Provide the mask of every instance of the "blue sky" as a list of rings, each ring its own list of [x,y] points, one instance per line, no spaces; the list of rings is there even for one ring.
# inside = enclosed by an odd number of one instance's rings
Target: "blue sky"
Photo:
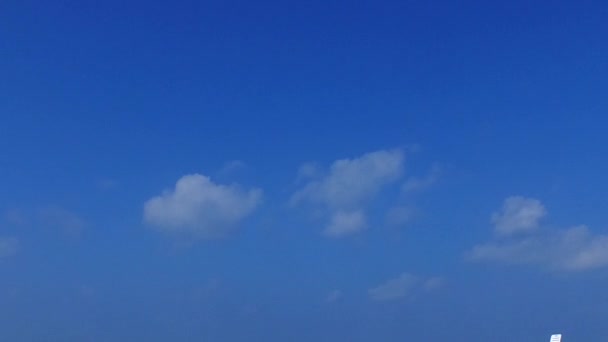
[[[8,1],[0,6],[0,339],[15,341],[347,341],[428,341],[451,340],[538,341],[559,330],[571,342],[607,339],[608,225],[605,206],[608,90],[608,5],[602,2],[362,1],[253,2],[249,1],[77,1]]]

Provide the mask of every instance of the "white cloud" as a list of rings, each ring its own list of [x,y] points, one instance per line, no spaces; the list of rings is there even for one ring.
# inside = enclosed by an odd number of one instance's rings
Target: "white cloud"
[[[539,227],[539,222],[546,214],[546,210],[539,200],[517,196],[506,198],[500,211],[496,212],[492,215],[492,221],[495,225],[495,232],[501,235],[512,235],[518,233],[523,233],[532,231]]]
[[[368,293],[372,300],[381,301],[389,301],[401,299],[409,296],[421,290],[432,290],[438,288],[442,282],[441,278],[436,277],[428,278],[418,276],[406,273],[403,273],[396,278],[391,279],[380,285],[369,290]]]
[[[545,215],[545,210],[539,200],[523,200],[519,197],[511,197],[511,203],[504,206],[502,212],[519,212],[523,210],[505,210],[506,206],[510,209],[517,208],[528,208],[529,210],[523,214],[513,214],[517,219],[512,219],[510,227],[528,227],[527,231],[531,234],[524,236],[517,236],[507,240],[491,241],[487,243],[478,245],[467,253],[467,258],[472,261],[480,261],[499,262],[509,264],[523,264],[532,265],[551,270],[568,272],[589,270],[608,266],[608,235],[593,234],[588,227],[583,225],[565,229],[537,229],[539,218]],[[492,220],[501,219],[506,215],[494,215]]]
[[[177,181],[174,189],[165,192],[161,195],[149,199],[144,205],[144,221],[162,231],[192,235],[203,238],[212,238],[224,236],[238,223],[253,212],[261,202],[262,193],[260,189],[245,190],[235,185],[223,185],[214,183],[206,176],[199,174],[185,175]]]
[[[330,222],[323,233],[327,236],[338,238],[356,233],[363,230],[367,227],[366,218],[362,211],[354,211],[350,212],[338,211],[333,214]]]
[[[300,170],[299,177],[313,177],[305,185],[292,196],[291,201],[292,205],[307,203],[320,206],[329,211],[331,221],[325,233],[330,236],[345,236],[360,231],[365,222],[364,207],[379,192],[386,186],[398,180],[402,177],[404,165],[404,156],[402,150],[383,150],[365,154],[357,158],[336,160],[325,175],[319,175],[318,169],[310,164],[305,164]],[[332,234],[334,230],[344,233],[338,234]]]
[[[492,242],[476,246],[469,254],[470,259],[476,261],[491,261],[512,264],[524,264],[535,265],[555,271],[581,271],[604,267],[608,266],[608,235],[595,235],[585,226],[579,226],[571,228],[559,230],[536,236],[505,242]]]
[[[0,258],[4,258],[12,256],[16,254],[19,248],[19,241],[17,238],[11,237],[0,237]]]
[[[337,160],[331,166],[328,174],[320,179],[309,182],[304,188],[294,194],[291,202],[296,203],[304,201],[323,204],[332,208],[345,209],[359,206],[378,192],[382,187],[399,179],[403,171],[404,157],[401,150],[383,150],[366,154],[358,158]]]

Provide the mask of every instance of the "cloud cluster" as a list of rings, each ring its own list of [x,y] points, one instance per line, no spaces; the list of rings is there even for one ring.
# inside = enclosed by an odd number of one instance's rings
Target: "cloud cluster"
[[[506,199],[502,209],[491,217],[498,238],[493,241],[475,246],[467,255],[470,260],[500,262],[510,264],[525,264],[537,266],[554,271],[581,271],[599,268],[608,266],[608,235],[593,234],[587,227],[583,225],[565,229],[540,229],[538,220],[547,214],[543,205],[539,200],[520,197],[511,197]],[[508,236],[516,232],[518,236]]]
[[[19,241],[17,238],[11,237],[0,237],[0,258],[4,258],[12,256],[16,254],[19,248]]]
[[[325,229],[324,234],[331,237],[341,237],[350,235],[364,230],[367,226],[366,222],[365,207],[384,187],[399,180],[402,176],[404,167],[404,155],[402,150],[382,150],[365,154],[357,158],[336,160],[332,164],[327,172],[322,173],[311,164],[304,165],[300,171],[300,177],[309,178],[303,187],[294,193],[291,199],[291,205],[307,203],[323,207],[329,214],[329,221]]]
[[[539,227],[539,222],[546,214],[546,210],[539,200],[517,196],[513,196],[506,199],[505,200],[501,209],[493,214],[491,219],[495,226],[496,233],[502,235],[511,235],[519,233],[527,233],[536,229]]]
[[[184,176],[178,180],[174,188],[148,200],[144,205],[144,221],[160,230],[165,232],[182,234],[205,238],[212,238],[221,237],[227,234],[240,222],[257,208],[262,198],[262,192],[259,188],[246,190],[234,185],[223,185],[214,183],[209,177],[199,174],[193,174]]]
[[[377,301],[390,301],[402,299],[421,291],[428,291],[436,289],[441,286],[443,280],[438,277],[423,277],[407,273],[403,273],[395,278],[389,280],[384,283],[369,290],[368,293],[371,299]]]

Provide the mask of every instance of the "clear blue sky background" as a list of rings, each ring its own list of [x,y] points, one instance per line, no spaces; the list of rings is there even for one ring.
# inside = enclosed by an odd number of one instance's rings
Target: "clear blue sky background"
[[[321,341],[543,341],[559,330],[569,342],[608,339],[608,218],[606,214],[608,123],[608,3],[601,1],[165,1],[0,1],[0,341]],[[578,236],[578,225],[589,227]]]

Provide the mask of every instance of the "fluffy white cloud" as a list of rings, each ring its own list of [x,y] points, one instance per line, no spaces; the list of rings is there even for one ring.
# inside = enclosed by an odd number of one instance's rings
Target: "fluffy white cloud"
[[[317,168],[313,168],[310,163],[300,169],[300,180],[302,174],[311,179],[291,197],[291,202],[294,206],[305,202],[323,207],[330,212],[330,221],[325,232],[327,236],[339,237],[348,235],[361,231],[365,224],[364,206],[384,187],[400,179],[404,168],[404,156],[402,150],[383,150],[365,154],[357,158],[351,159],[343,159],[333,162],[326,174],[320,176]]]
[[[421,290],[433,290],[441,286],[442,282],[442,279],[438,277],[427,278],[406,273],[403,273],[396,278],[391,279],[380,285],[369,290],[368,293],[372,300],[381,301],[389,301],[401,299]]]
[[[19,248],[19,242],[17,238],[11,237],[0,237],[0,258],[3,258],[12,256],[16,254]]]
[[[349,212],[339,211],[332,214],[331,220],[329,224],[324,232],[325,235],[332,237],[340,237],[347,236],[365,229],[367,227],[366,218],[362,211],[355,211]]]
[[[604,267],[608,267],[608,235],[593,234],[586,226],[582,225],[566,229],[552,229],[548,228],[540,230],[535,229],[527,236],[517,236],[507,240],[492,241],[474,247],[467,255],[469,260],[499,262],[509,264],[524,264],[533,265],[554,271],[581,271]],[[539,200],[523,200],[519,198],[512,202],[509,208],[520,208],[524,207],[530,209],[525,213],[518,216],[521,217],[511,222],[520,222],[514,226],[536,228],[538,219],[545,215],[545,210]],[[511,210],[518,213],[523,210]],[[495,217],[504,217],[495,215],[492,220],[495,221]]]
[[[165,192],[161,195],[149,199],[144,205],[144,220],[149,224],[163,231],[174,233],[186,234],[204,238],[211,238],[224,236],[239,222],[254,211],[261,201],[262,191],[258,189],[245,190],[235,185],[222,185],[214,183],[206,176],[199,174],[185,175],[177,181],[174,189]]]
[[[540,219],[546,215],[546,210],[539,200],[517,196],[506,198],[500,211],[496,212],[492,215],[492,221],[495,225],[495,232],[501,235],[510,235],[518,233],[523,233],[532,231],[538,228]]]

